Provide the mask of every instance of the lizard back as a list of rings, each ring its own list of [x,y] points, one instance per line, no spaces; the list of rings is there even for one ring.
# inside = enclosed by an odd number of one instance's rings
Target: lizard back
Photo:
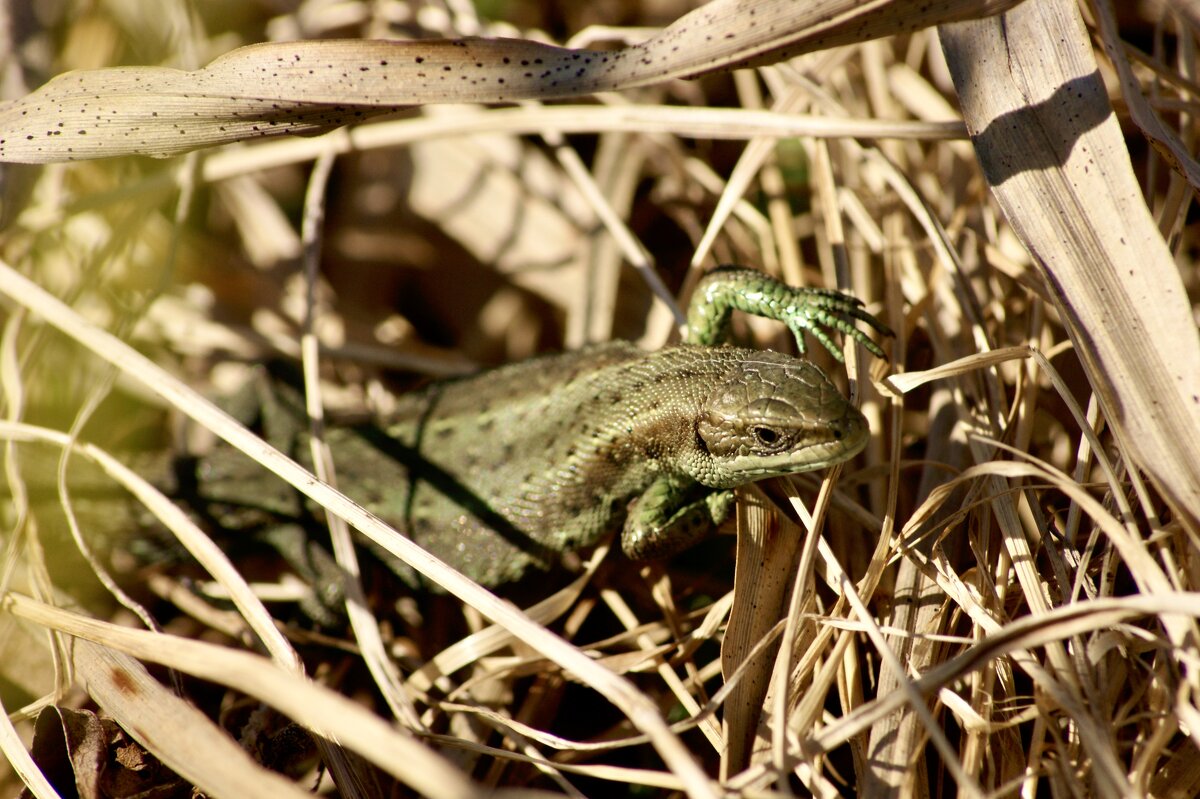
[[[649,354],[626,342],[615,342],[531,360],[461,379],[442,382],[401,398],[384,437],[372,443],[394,464],[369,471],[396,476],[395,462],[403,466],[400,479],[370,482],[358,492],[369,507],[423,547],[481,583],[494,585],[519,578],[531,564],[548,567],[559,553],[594,544],[623,525],[629,503],[663,475],[726,489],[774,473],[816,468],[796,465],[752,475],[721,470],[699,431],[724,380],[751,364],[803,373],[804,381],[781,385],[778,391],[815,410],[813,430],[823,443],[828,436],[827,416],[855,412],[814,365],[777,353],[726,347],[674,346]],[[741,382],[722,400],[736,404],[745,401]]]

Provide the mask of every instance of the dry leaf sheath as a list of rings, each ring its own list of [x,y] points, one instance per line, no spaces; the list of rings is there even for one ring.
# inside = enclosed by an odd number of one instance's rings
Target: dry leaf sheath
[[[797,3],[792,0],[716,0],[686,15],[646,42],[610,51],[573,50],[524,40],[471,38],[439,41],[307,41],[261,44],[240,48],[193,72],[157,67],[130,67],[69,73],[55,78],[37,91],[0,109],[0,161],[38,163],[133,154],[164,156],[245,139],[287,133],[317,133],[410,105],[550,99],[632,88],[757,62],[771,62],[814,50],[999,12],[1017,0],[897,0],[865,4],[851,0]]]

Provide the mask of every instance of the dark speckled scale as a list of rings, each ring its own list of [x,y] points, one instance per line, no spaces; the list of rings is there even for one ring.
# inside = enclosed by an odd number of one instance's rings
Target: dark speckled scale
[[[649,354],[621,341],[519,363],[467,378],[439,383],[401,398],[395,416],[385,426],[332,427],[326,435],[346,491],[428,550],[481,583],[495,585],[521,578],[531,566],[551,566],[560,553],[588,546],[620,530],[622,551],[634,559],[666,557],[704,537],[727,516],[733,501],[732,488],[766,477],[823,468],[850,458],[864,446],[869,434],[863,417],[811,362],[783,354],[721,346],[733,310],[779,319],[795,333],[800,349],[809,334],[840,357],[823,328],[841,331],[880,356],[883,351],[855,325],[861,322],[886,335],[889,331],[852,298],[832,291],[790,288],[753,270],[723,267],[699,281],[689,314],[690,342]],[[222,479],[215,461],[207,478],[209,501],[257,507],[289,517],[296,512],[294,494],[273,501],[258,484],[230,472]],[[292,394],[288,413],[263,407],[264,435],[277,445],[305,460],[303,403]]]
[[[388,432],[408,465],[406,476],[371,493],[369,506],[422,546],[481,583],[493,585],[520,578],[530,565],[548,566],[557,553],[591,545],[625,525],[630,503],[667,477],[674,488],[708,486],[701,494],[734,487],[766,476],[818,468],[853,456],[867,439],[865,421],[813,364],[783,354],[727,347],[676,346],[648,354],[627,343],[615,342],[570,353],[531,360],[460,380],[444,382],[403,398]],[[668,554],[672,549],[669,531],[645,547],[626,526],[624,549],[633,556]],[[766,453],[754,439],[769,422],[786,441],[770,441]]]

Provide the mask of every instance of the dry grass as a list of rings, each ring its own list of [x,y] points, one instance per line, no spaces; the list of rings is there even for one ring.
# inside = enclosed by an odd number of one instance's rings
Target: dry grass
[[[863,43],[846,30],[753,34],[747,9],[786,15],[793,4],[762,1],[711,23],[739,34],[723,51],[689,48],[665,69],[673,77],[758,54],[757,69],[657,84],[635,65],[570,105],[540,105],[537,79],[509,106],[449,105],[397,111],[409,88],[342,105],[329,85],[308,98],[303,125],[377,114],[379,118],[317,137],[252,140],[158,161],[137,157],[2,168],[0,219],[0,438],[7,442],[0,699],[11,723],[0,725],[0,793],[46,796],[73,766],[81,796],[116,792],[115,780],[215,796],[386,795],[397,782],[419,796],[466,796],[518,785],[571,795],[794,792],[813,795],[1192,796],[1200,794],[1200,585],[1200,432],[1195,213],[1196,22],[1149,4],[1030,0],[998,23],[988,20]],[[234,423],[201,396],[227,394],[258,362],[279,357],[304,364],[313,414],[382,410],[414,374],[440,376],[616,336],[658,348],[676,334],[680,305],[703,268],[722,261],[759,265],[793,283],[847,287],[896,330],[889,370],[849,354],[848,380],[877,434],[863,456],[826,476],[771,481],[742,493],[737,530],[667,565],[639,569],[601,550],[571,582],[503,589],[524,613],[445,568]],[[342,3],[157,5],[117,0],[36,14],[8,3],[5,75],[9,100],[65,70],[138,63],[193,70],[248,42],[306,39],[306,58],[330,38],[504,36],[613,50],[631,41],[671,49],[657,30],[686,13],[685,3]],[[297,606],[297,583],[278,558],[233,561],[209,536],[244,554],[236,532],[203,529],[121,460],[133,449],[164,448],[179,416],[237,446],[331,511],[329,543],[363,595],[338,626],[316,631]],[[85,93],[32,98],[0,109],[0,138],[46,126],[71,103],[113,86],[112,115],[146,124],[152,153],[255,136],[253,119],[230,132],[228,113],[271,114],[272,98],[203,102],[186,94],[216,73],[84,73]],[[447,591],[412,592],[353,549],[344,519]],[[867,16],[869,31],[903,30],[930,3],[882,3]],[[139,152],[115,123],[89,132],[89,154]],[[791,346],[776,325],[748,319],[742,334],[764,346]],[[80,154],[22,149],[0,143],[0,157],[46,161]],[[180,542],[171,559],[147,550],[148,529]],[[279,96],[305,91],[304,76],[278,77]],[[180,142],[166,120],[173,113],[194,117]],[[965,16],[1001,3],[944,3]],[[160,95],[125,90],[147,75]],[[379,57],[352,43],[340,58]],[[812,52],[772,64],[782,47]],[[317,469],[353,497],[352,482]]]

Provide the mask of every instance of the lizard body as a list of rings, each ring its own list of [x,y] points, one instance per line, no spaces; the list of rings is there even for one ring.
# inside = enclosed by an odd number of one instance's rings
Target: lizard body
[[[424,547],[483,584],[497,584],[518,578],[532,562],[544,566],[554,553],[590,546],[623,526],[622,549],[636,560],[667,555],[686,547],[722,521],[730,496],[718,493],[765,476],[817,469],[852,457],[865,445],[868,433],[864,419],[813,364],[774,352],[681,345],[646,354],[630,344],[615,342],[561,355],[526,361],[463,380],[441,383],[402,399],[397,418],[388,428],[398,459],[407,461],[407,479],[388,485],[385,496],[370,497],[369,506]],[[642,495],[657,485],[689,500],[680,508],[642,507]],[[689,527],[671,523],[678,509],[696,514]],[[717,511],[709,510],[708,497],[716,494]]]
[[[346,492],[422,546],[482,584],[495,585],[521,578],[530,566],[547,567],[561,553],[589,546],[620,530],[624,553],[635,559],[659,558],[678,552],[712,532],[730,512],[734,488],[765,477],[819,469],[851,458],[864,447],[869,435],[865,419],[812,362],[779,353],[721,346],[733,308],[787,322],[803,350],[803,333],[810,332],[840,359],[820,325],[840,330],[883,354],[853,323],[857,320],[889,333],[854,301],[837,292],[791,288],[750,269],[722,269],[709,274],[698,286],[689,317],[691,342],[650,353],[620,341],[509,365],[469,377],[439,382],[400,398],[392,416],[378,424],[330,428],[326,436]],[[273,500],[234,470],[222,476],[218,466],[199,476],[206,499],[234,507],[252,505],[283,518],[295,513],[294,501]],[[307,461],[303,434],[263,431],[272,442]],[[294,397],[286,417],[302,418],[302,402]]]

